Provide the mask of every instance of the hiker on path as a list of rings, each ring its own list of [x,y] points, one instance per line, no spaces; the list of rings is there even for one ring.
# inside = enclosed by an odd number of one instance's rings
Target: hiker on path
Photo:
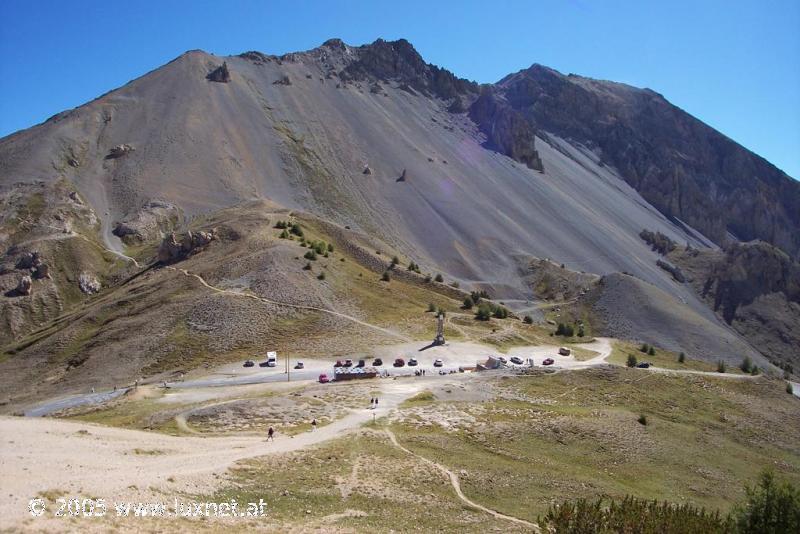
[[[317,422],[315,418],[314,418],[311,423],[312,428],[312,432],[317,430]]]
[[[268,436],[267,441],[274,441],[274,429],[271,425],[268,429]]]

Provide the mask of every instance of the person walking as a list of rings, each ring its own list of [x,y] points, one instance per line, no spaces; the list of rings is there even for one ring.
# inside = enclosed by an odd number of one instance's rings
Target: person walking
[[[268,429],[268,437],[266,441],[274,441],[274,429],[271,425]]]
[[[374,408],[377,408],[378,406],[378,399],[376,396],[374,404]]]
[[[315,418],[314,418],[311,423],[312,431],[316,431],[317,427],[317,422]]]

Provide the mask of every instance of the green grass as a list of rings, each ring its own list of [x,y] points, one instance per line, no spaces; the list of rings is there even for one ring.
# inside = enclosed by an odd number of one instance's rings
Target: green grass
[[[642,345],[624,341],[614,341],[611,355],[607,358],[607,362],[625,367],[628,355],[632,354],[637,358],[638,362],[648,362],[657,367],[676,370],[683,370],[706,371],[715,372],[717,368],[716,364],[694,359],[686,355],[684,363],[679,363],[678,358],[678,353],[662,349],[656,348],[656,355],[652,356],[639,350]],[[740,368],[733,366],[727,366],[727,373],[741,374]]]

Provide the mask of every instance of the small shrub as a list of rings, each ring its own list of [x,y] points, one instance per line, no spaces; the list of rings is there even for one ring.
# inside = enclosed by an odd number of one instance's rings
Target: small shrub
[[[304,254],[304,258],[308,260],[314,261],[317,260],[317,255],[316,253],[313,249],[308,251]]]
[[[635,367],[638,363],[638,361],[635,355],[633,354],[628,354],[627,360],[626,363],[627,367],[631,368]]]
[[[281,239],[285,239],[289,238],[289,233],[284,229],[279,235],[279,236]]]
[[[720,373],[725,373],[726,371],[726,365],[724,361],[720,360],[717,363],[717,372]]]
[[[391,262],[391,267],[393,267],[399,264],[400,261],[398,257],[396,255],[392,257]]]
[[[533,319],[530,315],[526,315],[523,320],[524,323],[529,325],[533,323]]]
[[[319,272],[321,273],[316,277],[320,280],[325,280],[326,276],[324,271],[323,272]]]
[[[451,286],[452,287],[457,289],[461,286],[460,285],[458,281],[454,281],[450,284]]]
[[[328,251],[329,253],[333,253],[334,251],[334,245],[330,243],[327,246]]]
[[[390,281],[390,275],[388,271],[389,270],[385,271],[384,271],[381,278],[381,281],[388,282]]]
[[[436,307],[433,303],[429,303],[427,311],[430,312],[434,312],[436,311]]]
[[[758,366],[753,365],[750,372],[751,375],[755,376],[760,374],[760,370]]]
[[[303,231],[300,225],[296,223],[293,223],[290,232],[293,234],[299,237],[303,237],[304,235]]]
[[[561,336],[565,335],[565,325],[562,323],[558,323],[557,328],[555,334]]]
[[[425,281],[426,283],[430,283],[432,280],[432,278],[430,274],[427,274],[425,277]]]
[[[640,348],[639,351],[646,354],[647,352],[648,354],[649,348],[650,348],[648,344],[644,343],[643,343]]]
[[[472,308],[474,304],[472,298],[468,296],[464,298],[463,303],[463,308],[468,310]]]
[[[274,228],[279,229],[286,229],[288,225],[286,225],[288,224],[284,221],[278,220],[280,221],[277,221],[274,227]]]
[[[789,382],[787,382],[786,385],[786,392],[790,394],[794,394],[793,387],[793,385]]]
[[[641,425],[646,426],[647,426],[648,422],[646,415],[642,414],[641,414],[637,420]]]
[[[478,307],[475,316],[476,319],[482,321],[487,321],[491,318],[492,312],[491,306],[485,303],[481,303]]]
[[[678,357],[678,362],[682,364],[683,363],[685,362],[685,353],[681,351]]]
[[[312,266],[310,262],[307,262],[305,266],[304,265],[303,270],[311,270],[312,268]]]
[[[740,369],[745,373],[750,373],[752,368],[752,362],[749,356],[745,356],[740,365]]]
[[[773,472],[769,470],[761,473],[757,486],[751,487],[746,487],[746,503],[735,507],[731,514],[738,531],[744,533],[758,533],[773,534],[795,532],[800,532],[800,489],[788,482],[780,482],[776,480]]]
[[[653,356],[657,355],[656,354],[656,352],[653,346],[650,346],[648,350],[648,355]]]
[[[784,370],[783,374],[783,378],[786,380],[788,380],[790,378],[790,374],[788,370]]]
[[[436,282],[441,283],[444,281],[443,277],[442,275],[437,273],[437,274],[434,279]]]
[[[585,336],[585,332],[583,324],[578,327],[577,336],[582,338],[583,337]]]
[[[502,319],[506,319],[508,316],[508,311],[505,307],[499,306],[498,306],[494,308],[493,315],[495,318]]]

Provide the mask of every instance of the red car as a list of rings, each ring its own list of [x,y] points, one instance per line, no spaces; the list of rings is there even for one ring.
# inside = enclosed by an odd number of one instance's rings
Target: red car
[[[395,367],[402,367],[406,364],[405,363],[404,359],[400,358],[396,358],[393,365]]]
[[[344,364],[342,360],[337,360],[335,364],[334,363],[334,367],[342,367]]]
[[[324,374],[320,374],[318,379],[319,381],[319,383],[329,383],[330,381],[328,375],[323,373]]]
[[[543,365],[548,366],[553,364],[554,362],[555,361],[551,358],[548,358],[543,361]]]

